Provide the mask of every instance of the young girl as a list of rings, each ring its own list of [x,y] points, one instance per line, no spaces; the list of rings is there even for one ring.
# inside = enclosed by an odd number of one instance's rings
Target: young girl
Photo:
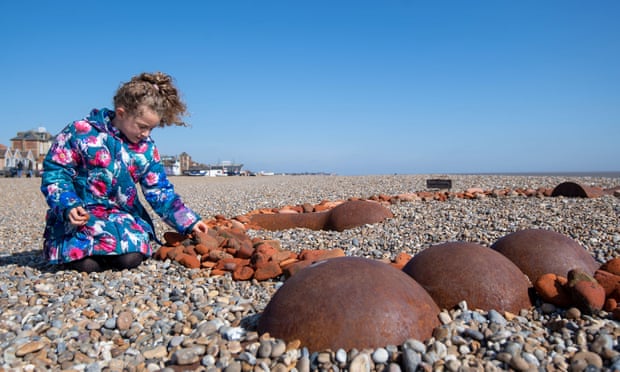
[[[207,226],[198,215],[184,204],[166,175],[155,144],[150,136],[152,129],[172,125],[185,125],[180,119],[187,111],[170,76],[162,73],[142,73],[121,86],[114,97],[115,110],[93,110],[88,117],[71,123],[57,135],[44,161],[41,190],[50,208],[47,212],[43,254],[50,263],[65,264],[76,270],[88,272],[135,267],[153,253],[149,241],[156,238],[152,221],[140,202],[137,189],[139,183],[146,200],[161,218],[180,233],[207,232]]]

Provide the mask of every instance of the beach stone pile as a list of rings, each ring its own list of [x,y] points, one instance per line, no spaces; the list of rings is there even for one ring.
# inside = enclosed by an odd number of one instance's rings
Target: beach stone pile
[[[539,185],[554,187],[568,178],[553,176],[451,175],[454,187],[469,193],[440,191],[409,192],[421,188],[430,175],[350,176],[198,177],[175,177],[175,189],[198,214],[211,217],[209,237],[217,240],[219,250],[235,257],[237,242],[248,240],[255,250],[261,243],[299,255],[319,251],[343,251],[344,257],[317,260],[290,276],[286,272],[270,280],[235,280],[229,263],[222,272],[208,266],[220,262],[197,254],[201,267],[191,268],[174,260],[182,254],[192,255],[189,247],[198,245],[198,236],[169,236],[170,246],[178,255],[166,255],[166,259],[146,260],[135,269],[85,274],[46,263],[41,256],[45,208],[37,179],[4,179],[1,183],[0,203],[6,208],[0,226],[0,371],[228,371],[392,371],[613,371],[620,370],[620,328],[612,310],[614,263],[620,251],[620,195],[615,191],[598,196],[568,195],[551,196],[537,191]],[[416,335],[366,347],[350,347],[356,336],[352,333],[325,349],[308,347],[314,341],[296,336],[274,336],[267,327],[268,314],[283,306],[277,298],[293,298],[283,291],[301,275],[311,277],[332,261],[356,258],[400,274],[411,284],[416,280],[394,267],[401,256],[401,268],[429,248],[448,243],[474,243],[492,252],[493,243],[512,233],[532,229],[553,231],[576,240],[596,260],[594,273],[586,267],[550,275],[566,277],[567,286],[582,289],[594,286],[582,272],[604,287],[606,300],[601,311],[577,304],[571,294],[564,306],[545,301],[534,287],[528,288],[532,305],[517,311],[485,310],[464,299],[451,308],[427,311],[434,314],[431,334]],[[308,213],[324,200],[346,200],[360,195],[390,209],[394,217],[338,231],[329,229],[293,228],[283,230],[252,227],[248,211],[264,209],[276,213],[270,206],[306,206]],[[329,327],[320,328],[329,339],[353,327],[374,331],[388,326],[373,311],[381,308],[379,302],[357,307],[386,289],[373,274],[350,282],[337,273],[329,280],[300,292],[310,298],[313,293],[334,294],[330,298],[338,309]],[[617,186],[619,179],[615,176],[569,177],[585,185]],[[170,228],[153,214],[157,235],[163,237]],[[458,270],[468,269],[474,276],[476,264],[458,266]],[[337,292],[338,287],[360,283],[347,289],[351,294]],[[361,314],[369,316],[363,322],[349,323]],[[428,312],[419,310],[406,316],[423,316]],[[356,263],[351,276],[365,265]],[[293,324],[313,321],[298,317]],[[232,239],[232,232],[239,233],[240,239]]]
[[[620,258],[615,258],[602,265],[593,276],[583,270],[571,269],[564,276],[553,273],[548,273],[539,277],[533,285],[544,302],[565,308],[575,306],[587,314],[595,313],[603,309],[611,313],[614,319],[620,320],[620,270]]]
[[[233,280],[255,280],[262,281],[279,277],[281,275],[291,276],[304,267],[308,266],[317,261],[346,255],[343,250],[304,250],[299,253],[281,249],[278,240],[265,240],[257,238],[252,239],[241,229],[216,227],[205,234],[190,235],[186,236],[173,232],[164,233],[166,243],[155,252],[154,257],[161,260],[171,259],[191,269],[209,269],[209,275],[216,276],[231,273]]]

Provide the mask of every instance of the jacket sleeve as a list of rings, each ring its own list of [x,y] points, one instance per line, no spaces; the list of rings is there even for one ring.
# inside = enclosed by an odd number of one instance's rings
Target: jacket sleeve
[[[184,204],[180,197],[175,191],[173,185],[167,177],[163,166],[160,162],[156,147],[152,148],[154,153],[153,159],[150,163],[148,168],[141,180],[141,186],[146,200],[157,214],[169,225],[174,228],[180,233],[185,234],[189,233],[197,222],[201,220],[200,216]]]
[[[66,218],[68,211],[75,207],[84,204],[77,194],[74,185],[74,180],[77,173],[76,169],[80,156],[80,152],[73,143],[74,134],[73,125],[68,125],[55,139],[43,162],[43,169],[41,185],[41,190],[51,211],[61,219]]]

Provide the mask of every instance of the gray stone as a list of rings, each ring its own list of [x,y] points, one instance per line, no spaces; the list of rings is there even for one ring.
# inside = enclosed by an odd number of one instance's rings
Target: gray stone
[[[200,361],[200,355],[197,354],[196,349],[192,348],[185,348],[177,350],[173,353],[172,359],[176,364],[183,365],[187,365],[195,363]]]

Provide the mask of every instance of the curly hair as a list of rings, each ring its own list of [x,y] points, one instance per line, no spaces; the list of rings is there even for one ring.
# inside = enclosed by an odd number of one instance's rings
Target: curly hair
[[[129,113],[135,115],[140,114],[140,106],[145,106],[154,111],[159,116],[161,120],[158,126],[163,127],[173,125],[184,126],[188,125],[182,119],[183,115],[187,115],[187,109],[185,104],[181,99],[178,91],[174,84],[171,76],[161,72],[153,73],[142,73],[134,77],[128,82],[122,84],[118,89],[113,100],[115,108],[122,107]]]

